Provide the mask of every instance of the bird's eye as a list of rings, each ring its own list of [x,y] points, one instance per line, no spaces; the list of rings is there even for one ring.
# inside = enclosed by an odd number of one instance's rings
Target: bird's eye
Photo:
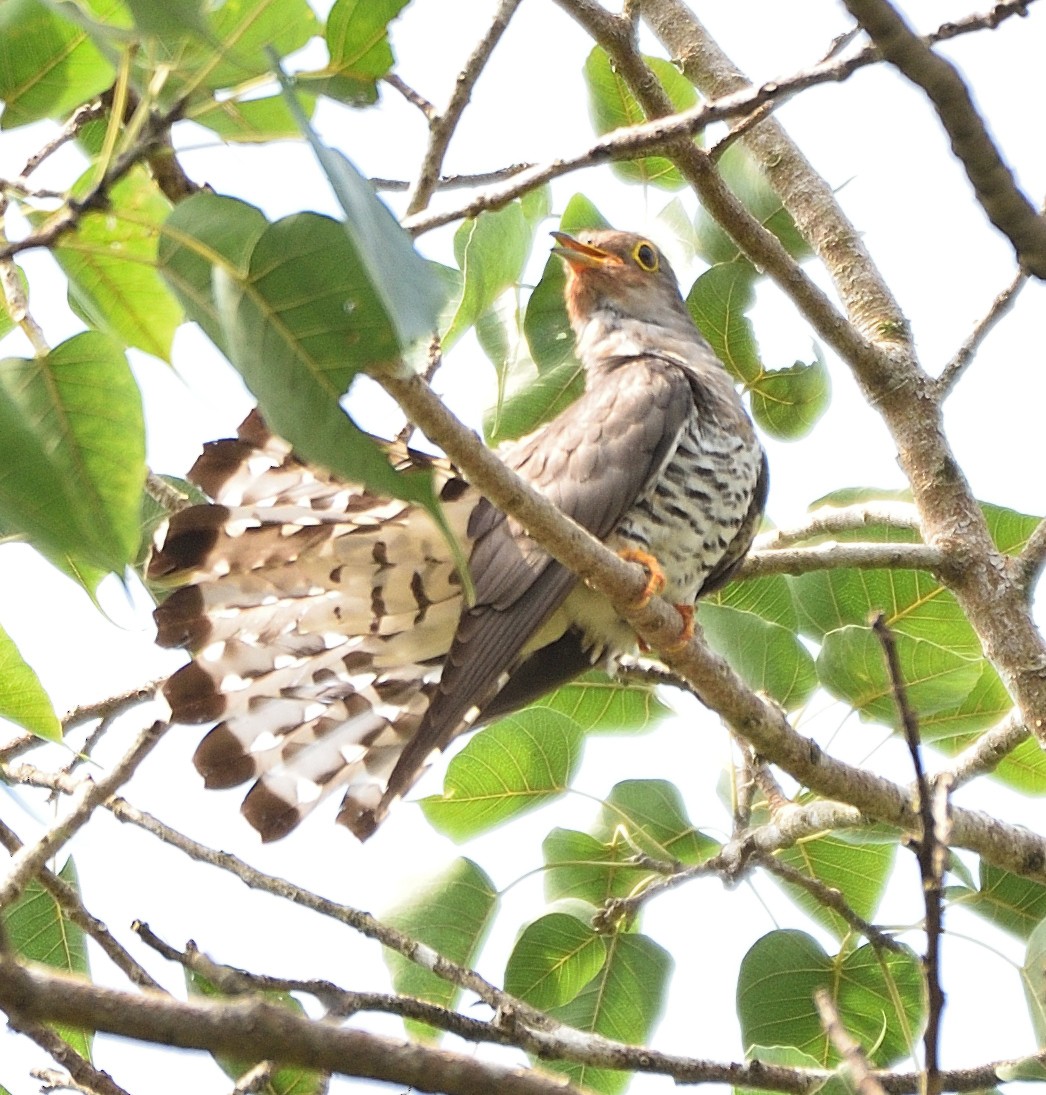
[[[637,264],[644,270],[648,272],[655,272],[658,268],[659,263],[657,251],[648,242],[640,242],[635,247],[632,254]]]

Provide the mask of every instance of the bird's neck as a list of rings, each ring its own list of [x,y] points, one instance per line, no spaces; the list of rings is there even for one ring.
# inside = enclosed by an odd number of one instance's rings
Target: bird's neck
[[[654,351],[689,363],[693,359],[695,343],[704,346],[704,341],[688,316],[669,313],[657,320],[622,315],[610,309],[597,309],[575,327],[577,356],[588,372],[599,368],[602,364],[619,359],[647,355]]]

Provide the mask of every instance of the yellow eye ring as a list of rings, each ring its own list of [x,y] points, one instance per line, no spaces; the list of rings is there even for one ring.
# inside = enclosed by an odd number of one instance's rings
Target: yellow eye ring
[[[656,249],[646,241],[641,241],[634,246],[632,257],[640,268],[648,272],[656,272],[659,267],[659,258]]]

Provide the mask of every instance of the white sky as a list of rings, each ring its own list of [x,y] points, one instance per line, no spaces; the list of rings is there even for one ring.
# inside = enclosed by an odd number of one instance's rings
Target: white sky
[[[880,66],[797,97],[776,115],[832,185],[912,321],[925,367],[938,372],[1014,273],[1012,250],[988,225],[921,94]],[[137,916],[178,947],[191,937],[217,960],[268,973],[329,978],[349,988],[384,988],[385,975],[378,948],[311,914],[246,890],[224,874],[188,865],[177,853],[100,813],[73,845],[88,903],[167,986],[180,992],[180,971],[153,960],[127,931]],[[286,841],[264,848],[237,814],[241,791],[204,794],[189,759],[200,732],[183,728],[171,732],[126,790],[126,797],[191,835],[333,898],[378,912],[461,852],[405,804],[362,849],[321,810]],[[549,0],[526,0],[477,88],[444,167],[459,174],[574,153],[591,141],[580,68],[591,43]],[[0,619],[40,675],[60,712],[169,672],[181,658],[154,648],[148,610],[109,588],[107,622],[75,588],[21,546],[0,552]],[[654,901],[643,914],[643,930],[676,954],[677,970],[665,1019],[654,1036],[658,1048],[723,1060],[741,1055],[732,999],[738,961],[756,937],[776,927],[808,927],[762,878],[729,894],[714,880],[685,887]],[[1033,284],[989,342],[947,406],[949,437],[978,497],[1033,513],[1046,511],[1042,481],[1043,289]],[[592,738],[574,795],[464,848],[504,888],[540,865],[540,838],[552,824],[587,829],[603,795],[621,778],[674,778],[697,824],[723,836],[730,817],[714,798],[728,746],[716,720],[687,707],[683,718],[643,738]],[[1041,61],[1046,52],[1046,16],[1033,6],[1029,17],[948,44],[944,51],[963,67],[1001,147],[1033,202],[1046,193],[1046,148],[1041,139]],[[1032,1050],[1032,1039],[1012,961],[1021,961],[1021,947],[957,912],[944,948],[950,996],[944,1031],[944,1061],[950,1068]],[[769,444],[773,481],[769,512],[775,522],[793,523],[811,500],[839,486],[901,486],[887,431],[861,401],[845,367],[828,353],[835,396],[827,418],[799,445]],[[251,404],[238,380],[197,331],[184,328],[176,339],[175,368],[133,354],[146,402],[151,467],[183,474],[205,440],[229,434]],[[789,75],[816,62],[848,21],[841,5],[825,0],[711,0],[693,5],[730,54],[757,82]],[[273,218],[302,209],[336,210],[310,154],[299,147],[223,148],[207,133],[185,129],[183,162],[191,177],[260,205]],[[495,0],[414,0],[393,31],[400,75],[438,106],[445,102],[458,68],[488,23]],[[351,111],[323,103],[315,120],[322,134],[371,175],[411,178],[426,136],[419,113],[386,88],[381,110]],[[219,1095],[231,1086],[204,1054],[168,1054],[160,1070],[155,1049],[99,1039],[95,1061],[133,1094],[182,1091]],[[582,189],[618,227],[646,231],[671,248],[656,215],[673,195],[623,185],[603,166],[554,186],[554,211]],[[811,334],[781,293],[767,285],[753,317],[766,362],[777,366],[810,356]],[[497,981],[518,926],[544,913],[540,876],[512,887],[479,968]],[[26,256],[34,313],[53,345],[79,329],[45,255]],[[818,700],[800,728],[835,736],[831,747],[853,761],[872,753],[884,735]],[[456,409],[474,422],[493,391],[489,370],[469,339],[452,355],[442,377],[447,389],[475,393]],[[912,923],[921,909],[915,866],[902,860],[880,918],[884,923]],[[0,1081],[16,1095],[33,1090],[25,1063],[46,1064],[32,1046],[0,1033]],[[1039,828],[1040,803],[977,787],[959,799]],[[49,815],[41,801],[7,790],[0,809],[26,840]],[[12,177],[46,134],[38,127],[2,135],[0,176]],[[970,12],[964,3],[907,3],[923,31]],[[901,751],[892,743],[874,752],[872,764],[901,780],[909,777]],[[136,712],[106,744],[103,760],[122,750],[147,714]],[[449,262],[449,230],[420,239],[424,252]],[[59,157],[35,181],[64,186],[70,161]],[[125,989],[123,978],[92,951],[97,979]],[[668,1092],[670,1081],[645,1076],[634,1083],[633,1092]],[[28,353],[17,334],[0,348],[8,356]],[[540,238],[529,274],[535,279],[546,255]],[[438,766],[418,792],[438,790],[443,769]],[[400,1033],[399,1023],[377,1019],[373,1028]],[[679,271],[686,288],[698,268]]]

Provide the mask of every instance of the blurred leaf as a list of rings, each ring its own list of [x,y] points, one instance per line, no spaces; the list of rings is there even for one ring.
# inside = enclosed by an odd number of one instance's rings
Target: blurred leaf
[[[751,408],[756,424],[771,436],[785,440],[798,440],[808,433],[828,408],[831,392],[829,374],[820,350],[815,347],[815,358],[811,363],[796,362],[793,366],[766,373],[751,387]]]
[[[693,864],[701,861],[718,850],[719,845],[694,827],[687,816],[679,790],[669,781],[650,779],[624,780],[615,785],[604,803],[594,830],[595,837],[608,845],[620,834],[636,849],[658,860]]]
[[[663,1009],[673,961],[669,953],[644,935],[618,933],[606,940],[606,958],[601,970],[570,1003],[550,1009],[550,1014],[556,1019],[584,1032],[592,1032],[628,1044],[640,1045],[647,1042]],[[623,1071],[545,1060],[542,1066],[565,1074],[577,1085],[605,1095],[617,1095],[628,1086],[630,1075]]]
[[[601,732],[640,732],[648,729],[672,712],[658,699],[655,689],[647,685],[627,680],[613,680],[600,670],[593,670],[537,700],[538,705],[560,711],[571,719],[584,733]]]
[[[850,907],[861,917],[869,922],[873,920],[891,873],[898,844],[896,839],[880,843],[866,842],[857,843],[847,838],[847,834],[826,833],[813,838],[805,839],[777,853],[779,861],[841,893]],[[805,890],[771,874],[774,881],[789,893],[797,906],[818,923],[828,928],[840,941],[853,930],[841,917]]]
[[[122,351],[102,334],[86,331],[57,346],[47,356],[30,360],[9,358],[0,363],[0,519],[7,528],[18,530],[50,555],[66,555],[120,574],[137,552],[139,500],[145,477],[144,433],[140,395]]]
[[[708,604],[720,605],[756,615],[768,622],[778,624],[794,632],[798,628],[799,615],[791,585],[785,576],[771,575],[764,577],[731,582],[700,602],[702,607]]]
[[[1030,940],[1040,923],[1046,919],[1046,885],[1012,874],[981,859],[979,870],[979,888],[958,902],[1002,929],[1024,940]]]
[[[601,135],[616,129],[634,126],[647,120],[647,116],[622,77],[618,75],[607,53],[597,45],[590,53],[585,63],[584,73],[589,95],[590,112],[596,132]],[[678,189],[684,185],[684,179],[671,161],[663,156],[645,156],[633,160],[615,161],[612,165],[614,172],[625,180],[655,185],[668,189]],[[695,89],[674,64],[662,58],[647,56],[644,60],[661,84],[676,113],[696,106],[698,97]]]
[[[1041,1047],[1046,1046],[1046,922],[1040,922],[1028,939],[1025,961],[1021,970],[1023,986],[1037,1046]]]
[[[182,312],[157,271],[157,246],[160,228],[171,207],[143,168],[137,167],[110,189],[105,212],[86,214],[72,231],[63,235],[51,253],[69,279],[69,304],[88,324],[125,346],[133,346],[169,362],[174,331],[182,320]],[[79,190],[94,172],[88,172],[78,183]]]
[[[518,284],[532,243],[532,231],[519,202],[513,202],[500,210],[480,214],[477,218],[465,221],[455,233],[455,254],[463,274],[464,284],[462,298],[451,325],[442,338],[443,348],[447,350],[492,307],[502,293]]]
[[[326,1074],[309,1070],[297,1066],[279,1067],[273,1072],[264,1086],[258,1089],[260,1095],[325,1095],[328,1086]],[[211,999],[229,999],[230,997],[199,972],[186,968],[185,973],[186,986],[190,995]],[[251,994],[258,996],[267,1003],[284,1008],[295,1016],[304,1017],[306,1013],[300,1002],[287,991],[255,991]],[[216,1062],[229,1078],[238,1079],[259,1062],[255,1060],[234,1058],[227,1055],[213,1055]]]
[[[527,925],[516,942],[507,964],[504,982],[506,991],[543,1010],[570,1002],[598,974],[604,963],[607,948],[603,938],[588,925],[575,917],[564,913],[551,913]]]
[[[374,441],[356,427],[337,402],[357,373],[368,365],[397,359],[398,345],[388,317],[341,224],[316,214],[298,214],[266,227],[257,209],[232,199],[200,194],[179,204],[164,226],[159,255],[162,270],[190,316],[198,321],[237,366],[260,403],[269,425],[304,457],[387,495],[410,498],[432,507],[429,477],[397,476]],[[212,282],[221,288],[222,311],[212,290]]]
[[[397,907],[382,917],[383,922],[436,950],[441,955],[457,963],[471,967],[490,926],[497,906],[497,894],[488,876],[474,862],[459,857],[444,871],[426,884],[417,887],[409,901]],[[393,951],[385,950],[384,955],[396,992],[448,1007],[453,1007],[462,992],[459,988]],[[406,1021],[407,1030],[420,1037],[432,1037],[437,1034],[425,1024]]]
[[[98,95],[112,84],[116,70],[83,30],[38,0],[5,0],[0,5],[0,99],[5,103],[0,128],[9,129],[48,117],[59,118]]]
[[[828,691],[860,711],[863,716],[895,728],[899,727],[899,718],[881,644],[870,628],[848,626],[825,635],[816,663],[819,679]],[[981,664],[928,641],[897,633],[894,637],[902,676],[910,705],[917,716],[960,703],[978,683],[981,673]]]
[[[415,249],[412,241],[385,204],[378,198],[370,184],[343,154],[323,144],[314,132],[289,86],[284,80],[284,91],[291,109],[297,116],[300,128],[312,147],[345,215],[342,225],[355,264],[364,274],[370,290],[376,294],[395,333],[399,349],[404,351],[419,338],[431,338],[436,332],[440,311],[446,299],[445,281]],[[376,357],[367,362],[373,366],[383,365],[387,370],[394,357]]]
[[[229,99],[208,102],[199,109],[189,111],[190,120],[206,127],[227,141],[242,143],[263,143],[276,140],[297,138],[301,135],[297,120],[291,113],[283,95],[272,95],[253,99]],[[306,114],[311,117],[315,104],[315,96],[300,94],[299,98]]]
[[[208,14],[206,38],[194,38],[179,44],[171,54],[172,73],[164,87],[164,96],[172,101],[190,89],[213,90],[236,86],[272,72],[272,51],[279,59],[301,48],[319,31],[318,21],[305,0],[225,0]]]
[[[508,393],[484,418],[484,432],[487,443],[492,446],[523,437],[558,415],[584,392],[584,372],[574,360],[568,360],[539,373],[529,369],[530,377],[521,387]]]
[[[90,971],[84,930],[71,918],[36,878],[30,880],[22,894],[12,905],[0,911],[0,915],[10,948],[15,955],[28,961],[41,963],[63,973],[89,977]],[[92,1054],[93,1032],[56,1024],[54,1029],[77,1052],[89,1062]],[[79,894],[80,890],[75,864],[70,856],[59,873],[59,878]]]
[[[580,761],[583,739],[580,729],[566,716],[547,707],[534,706],[502,719],[473,736],[448,765],[442,796],[431,796],[420,801],[429,823],[458,842],[490,829],[512,817],[541,805],[566,790]]]
[[[794,930],[777,930],[761,938],[749,950],[742,961],[738,976],[737,1007],[744,1045],[789,1045],[815,1058],[821,1067],[833,1067],[840,1059],[824,1031],[812,997],[819,987],[828,991],[844,1027],[859,1042],[872,1065],[882,1068],[911,1054],[925,1016],[920,962],[911,951],[877,953],[871,944],[830,957],[810,935]]]
[[[808,245],[798,231],[791,217],[783,207],[780,199],[767,182],[763,173],[749,152],[738,142],[727,149],[718,162],[717,167],[724,181],[753,217],[778,238],[792,257],[801,260],[812,253]],[[699,255],[709,264],[740,262],[752,268],[731,237],[703,209],[699,209],[695,225],[696,248]]]
[[[33,669],[24,661],[16,645],[0,625],[0,717],[15,723],[39,737],[59,741],[62,737],[62,727],[49,698]]]
[[[524,321],[524,331],[534,363],[541,373],[572,357],[574,341],[567,316],[564,298],[566,275],[563,261],[554,255],[550,255],[543,272],[528,301]],[[568,202],[560,221],[559,230],[572,235],[585,228],[610,228],[609,224],[588,198],[581,194],[575,194]]]
[[[131,12],[137,29],[143,34],[165,39],[169,45],[172,40],[189,37],[207,38],[208,31],[204,18],[204,0],[123,0]]]
[[[812,657],[790,629],[753,613],[722,604],[704,603],[699,608],[698,620],[702,631],[710,646],[725,658],[751,688],[767,693],[787,710],[794,709],[806,701],[817,686],[817,675]]]

